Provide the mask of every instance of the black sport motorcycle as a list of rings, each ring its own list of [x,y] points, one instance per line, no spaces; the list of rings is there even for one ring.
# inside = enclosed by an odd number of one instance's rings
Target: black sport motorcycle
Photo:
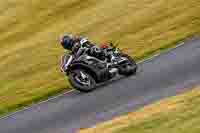
[[[106,53],[105,57],[107,58],[103,59],[99,59],[95,57],[88,54],[88,48],[81,46],[81,53],[78,57],[74,56],[76,55],[70,54],[62,56],[61,61],[61,70],[67,74],[69,81],[74,88],[82,92],[88,92],[93,91],[96,87],[97,84],[107,81],[117,76],[118,75],[130,76],[131,75],[136,74],[137,69],[137,65],[133,58],[132,58],[128,55],[123,53],[117,46],[112,44],[111,42],[109,47],[103,49],[104,53]]]

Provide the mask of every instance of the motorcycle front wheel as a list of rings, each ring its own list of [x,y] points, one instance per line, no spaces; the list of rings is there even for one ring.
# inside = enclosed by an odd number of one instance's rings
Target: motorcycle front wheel
[[[69,73],[68,78],[69,76],[69,81],[74,88],[82,92],[89,92],[94,90],[96,86],[96,84],[95,79],[89,74],[91,73],[89,73],[84,70],[80,69],[75,69],[77,70],[73,70]]]

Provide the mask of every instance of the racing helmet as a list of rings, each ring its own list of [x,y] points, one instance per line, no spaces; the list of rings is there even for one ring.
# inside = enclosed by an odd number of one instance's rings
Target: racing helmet
[[[71,50],[73,46],[73,35],[69,34],[64,34],[66,35],[62,35],[60,38],[60,43],[64,49]]]

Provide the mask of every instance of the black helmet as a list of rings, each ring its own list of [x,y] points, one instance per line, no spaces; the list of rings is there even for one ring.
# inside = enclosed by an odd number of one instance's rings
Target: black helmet
[[[71,35],[62,35],[60,39],[60,43],[64,49],[66,49],[71,50],[73,46],[73,36]]]

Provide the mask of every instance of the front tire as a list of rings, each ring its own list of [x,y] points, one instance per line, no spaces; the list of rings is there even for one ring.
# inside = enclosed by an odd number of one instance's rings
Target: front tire
[[[69,76],[69,81],[74,88],[82,92],[90,92],[94,90],[96,86],[96,82],[94,78],[86,71],[81,69],[76,69],[74,70],[73,70],[70,72],[68,78]]]

